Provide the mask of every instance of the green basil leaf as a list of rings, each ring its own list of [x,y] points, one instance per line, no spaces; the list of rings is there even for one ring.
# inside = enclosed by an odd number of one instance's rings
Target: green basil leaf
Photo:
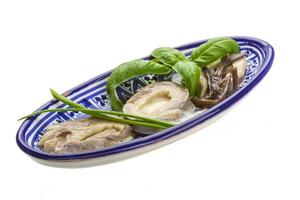
[[[162,47],[154,50],[151,54],[151,55],[154,59],[156,62],[160,62],[167,66],[171,66],[170,67],[174,65],[179,61],[183,61],[187,59],[186,58],[184,54],[178,50],[173,48],[166,47]]]
[[[181,76],[183,84],[188,88],[190,96],[194,96],[196,92],[197,87],[199,80],[201,72],[201,70],[197,64],[193,62],[189,61],[178,61],[173,67],[174,71],[178,73]]]
[[[166,74],[172,71],[171,70],[170,68],[161,64],[150,61],[144,60],[135,60],[133,61],[124,63],[120,65],[114,70],[110,76],[107,81],[106,90],[112,106],[114,109],[118,110],[122,109],[123,105],[121,101],[117,98],[116,91],[116,87],[128,80],[135,77],[150,74]]]
[[[239,46],[236,41],[230,38],[226,38],[222,37],[224,38],[218,38],[212,39],[193,50],[190,59],[195,62],[201,67],[206,66],[222,58],[228,54],[235,53],[239,53],[240,51]]]

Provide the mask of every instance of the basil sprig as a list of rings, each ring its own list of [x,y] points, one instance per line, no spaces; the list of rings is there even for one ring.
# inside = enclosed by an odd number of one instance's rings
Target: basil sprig
[[[184,54],[178,50],[173,48],[167,47],[162,47],[158,48],[153,51],[152,51],[151,55],[157,63],[158,62],[159,62],[167,66],[171,67],[177,63],[178,61],[182,61],[187,60]]]
[[[239,53],[240,49],[239,50],[239,46],[236,41],[230,38],[226,38],[222,37],[224,38],[217,38],[209,40],[192,51],[191,58],[190,56],[191,61],[195,62],[201,67],[207,66],[208,65],[224,57],[229,54],[235,53]]]
[[[197,86],[197,84],[199,80],[201,72],[200,68],[198,67],[196,63],[189,61],[179,61],[172,67],[174,71],[180,75],[182,79],[182,83],[188,88],[190,97],[191,96],[194,96],[196,92]]]
[[[170,68],[166,66],[152,61],[142,60],[135,60],[130,62],[124,63],[118,66],[112,73],[109,78],[108,78],[106,87],[107,93],[110,99],[111,104],[114,109],[118,110],[122,109],[123,105],[123,103],[117,98],[116,91],[116,87],[128,80],[135,77],[150,74],[166,74],[172,71],[171,70]]]

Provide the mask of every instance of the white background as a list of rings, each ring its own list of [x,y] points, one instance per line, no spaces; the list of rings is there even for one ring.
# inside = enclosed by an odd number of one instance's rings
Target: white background
[[[139,199],[261,199],[300,199],[300,156],[299,77],[300,39],[299,22],[300,16],[297,1],[264,1],[260,0],[242,1],[227,0],[223,1],[173,1],[129,1],[65,1],[61,0],[43,1],[20,1],[8,0],[0,2],[0,44],[1,130],[0,199]],[[73,169],[54,168],[41,165],[33,161],[18,148],[15,142],[15,135],[20,123],[15,120],[19,117],[29,113],[51,98],[47,89],[51,87],[62,93],[74,86],[110,69],[121,63],[147,55],[155,48],[161,46],[175,46],[211,37],[228,35],[244,35],[256,37],[266,40],[274,46],[276,54],[272,69],[262,82],[240,103],[224,117],[207,127],[179,141],[149,153],[127,160],[107,165],[89,168]]]

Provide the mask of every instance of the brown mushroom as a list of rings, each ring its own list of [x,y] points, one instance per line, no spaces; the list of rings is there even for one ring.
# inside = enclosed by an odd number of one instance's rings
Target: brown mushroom
[[[226,98],[228,93],[229,93],[230,84],[232,76],[229,72],[223,80],[222,78],[221,84],[222,86],[220,87],[222,91],[219,93],[217,95],[214,99],[204,98],[194,97],[193,99],[193,103],[198,107],[205,108],[209,108],[215,105]]]
[[[197,107],[204,108],[209,108],[217,104],[236,91],[244,78],[247,64],[246,63],[245,54],[242,53],[238,54],[234,54],[230,55],[224,59],[222,59],[219,63],[214,65],[214,68],[205,68],[203,75],[205,79],[200,77],[199,84],[199,90],[196,97],[193,98],[193,102]],[[204,92],[202,89],[203,87],[205,90]]]

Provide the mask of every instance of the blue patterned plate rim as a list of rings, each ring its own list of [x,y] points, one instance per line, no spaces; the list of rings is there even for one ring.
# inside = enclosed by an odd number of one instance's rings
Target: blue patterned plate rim
[[[238,101],[257,85],[271,68],[274,58],[274,49],[269,43],[257,38],[245,36],[229,36],[239,42],[244,42],[257,45],[264,51],[265,57],[261,64],[261,68],[254,78],[249,81],[248,83],[222,102],[202,113],[173,127],[167,129],[158,133],[126,142],[110,147],[89,152],[70,154],[53,154],[44,152],[34,148],[27,144],[25,137],[25,131],[23,131],[29,123],[30,119],[24,121],[21,125],[17,132],[16,141],[21,150],[34,157],[47,160],[77,160],[93,158],[107,156],[132,150],[143,147],[170,138],[198,125],[215,116],[229,108]],[[112,70],[97,76],[65,92],[67,94],[71,94],[81,90],[91,83],[99,79],[103,79],[109,76]],[[176,47],[177,50],[182,50],[194,48],[207,41],[209,39],[206,39]],[[41,110],[56,103],[56,101],[51,100],[36,110]],[[142,58],[145,59],[149,59],[149,56]]]

